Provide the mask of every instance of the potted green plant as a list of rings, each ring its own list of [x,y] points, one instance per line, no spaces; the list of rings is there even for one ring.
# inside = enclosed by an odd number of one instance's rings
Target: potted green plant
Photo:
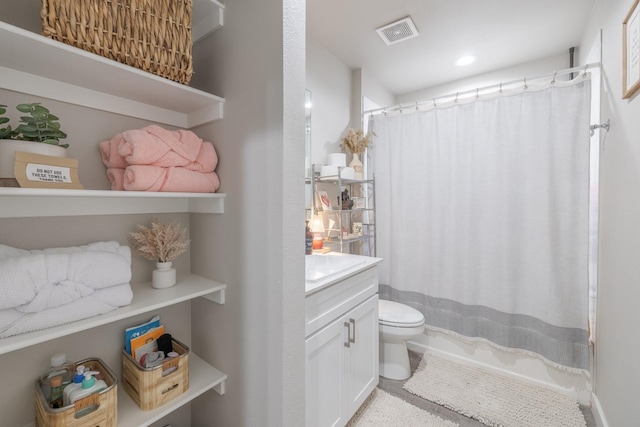
[[[60,140],[68,136],[62,131],[58,117],[50,113],[48,109],[39,103],[17,104],[16,109],[20,112],[25,114],[20,117],[20,124],[14,129],[8,124],[10,120],[5,115],[7,111],[7,105],[0,105],[0,178],[14,178],[14,152],[19,151],[61,157],[66,157],[66,149],[70,144],[61,144]]]

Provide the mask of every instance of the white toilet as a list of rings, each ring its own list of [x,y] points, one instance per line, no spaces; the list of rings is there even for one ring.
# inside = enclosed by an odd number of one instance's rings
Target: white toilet
[[[404,304],[385,300],[379,300],[379,375],[385,378],[397,380],[403,380],[409,378],[411,373],[406,342],[421,335],[424,329],[424,317],[422,313],[415,309]]]

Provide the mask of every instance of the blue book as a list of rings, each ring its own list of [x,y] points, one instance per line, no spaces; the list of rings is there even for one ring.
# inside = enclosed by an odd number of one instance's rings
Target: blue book
[[[125,350],[128,354],[132,355],[131,348],[131,340],[144,334],[150,330],[159,327],[160,323],[159,316],[155,315],[150,321],[140,325],[127,328],[125,331]]]

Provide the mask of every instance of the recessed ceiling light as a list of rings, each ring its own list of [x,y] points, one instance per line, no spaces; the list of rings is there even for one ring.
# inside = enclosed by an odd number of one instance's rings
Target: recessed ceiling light
[[[467,56],[463,56],[459,58],[456,62],[456,65],[460,66],[464,66],[469,65],[477,60],[477,57],[469,55]]]

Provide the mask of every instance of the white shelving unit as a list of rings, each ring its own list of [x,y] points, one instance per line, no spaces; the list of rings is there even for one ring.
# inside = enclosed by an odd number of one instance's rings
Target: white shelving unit
[[[192,33],[194,44],[201,40],[208,35],[222,27],[224,24],[224,10],[225,6],[221,3],[215,0],[196,0],[193,2]]]
[[[205,298],[220,304],[224,304],[226,285],[194,275],[180,277],[176,286],[159,291],[153,288],[150,282],[141,283],[133,285],[133,300],[131,304],[101,315],[59,326],[0,339],[0,354],[6,353],[55,339],[131,317],[200,297]]]
[[[189,128],[222,119],[224,98],[204,92],[50,39],[0,21],[0,88],[126,116],[184,128]],[[0,218],[157,213],[193,213],[220,214],[224,212],[224,194],[137,192],[121,191],[0,188]],[[157,291],[148,283],[133,284],[133,300],[131,304],[102,315],[56,327],[0,339],[0,355],[129,318],[197,298],[203,298],[224,305],[226,285],[195,275],[178,276],[178,285]],[[190,387],[185,393],[153,411],[142,411],[119,386],[118,407],[119,426],[148,426],[211,389],[224,395],[227,376],[192,352],[189,357]],[[194,0],[193,31],[195,42],[223,26],[224,5],[215,0]],[[47,205],[46,212],[42,212],[42,205]]]
[[[85,215],[160,213],[205,213],[220,214],[224,212],[224,203],[225,193],[189,193],[89,190],[18,188],[0,188],[0,218]],[[47,210],[42,210],[43,205],[47,206]]]
[[[6,89],[70,103],[77,105],[185,128],[190,128],[223,118],[224,99],[219,97],[74,47],[0,21],[0,51],[2,55],[0,70],[0,87]]]

